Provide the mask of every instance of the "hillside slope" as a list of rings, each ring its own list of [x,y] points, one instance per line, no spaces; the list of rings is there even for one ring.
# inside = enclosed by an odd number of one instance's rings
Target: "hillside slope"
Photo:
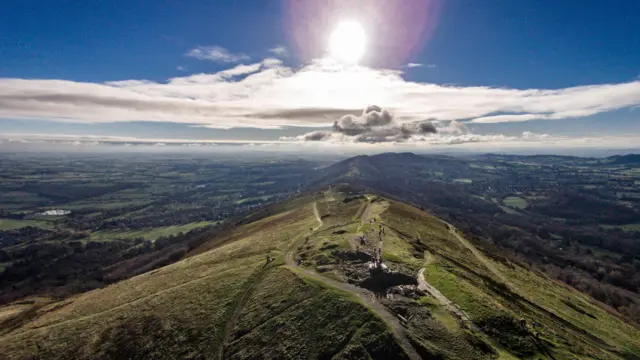
[[[332,359],[482,359],[503,358],[593,359],[636,358],[640,355],[640,332],[588,297],[494,253],[489,253],[466,240],[450,225],[411,206],[345,187],[335,187],[266,208],[246,218],[242,225],[210,239],[182,261],[100,289],[57,302],[15,303],[0,309],[0,359],[102,359],[143,358],[166,359],[183,358],[200,359],[313,358]]]

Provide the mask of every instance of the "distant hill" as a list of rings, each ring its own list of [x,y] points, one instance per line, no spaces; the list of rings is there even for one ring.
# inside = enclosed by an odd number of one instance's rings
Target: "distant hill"
[[[466,161],[441,157],[423,157],[412,154],[382,155],[352,158],[326,168],[316,182],[351,179],[355,185],[332,185],[262,209],[237,222],[237,226],[206,239],[181,261],[99,289],[59,301],[32,299],[0,307],[0,359],[497,359],[529,358],[534,359],[631,359],[640,357],[640,330],[624,322],[618,314],[580,292],[556,282],[494,248],[464,237],[451,225],[413,206],[369,192],[366,185],[384,178],[400,182],[402,166],[422,170],[426,160],[436,169],[448,169],[453,172],[469,165]]]
[[[606,158],[607,162],[614,164],[640,164],[640,154],[629,154],[625,155],[621,155],[611,156]]]

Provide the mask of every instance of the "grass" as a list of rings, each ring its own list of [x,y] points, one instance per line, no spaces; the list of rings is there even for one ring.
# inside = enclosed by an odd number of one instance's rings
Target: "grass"
[[[542,338],[552,344],[539,349],[539,355],[549,359],[549,353],[557,359],[587,358],[604,359],[614,357],[613,348],[629,354],[639,354],[640,347],[640,331],[605,310],[593,300],[578,292],[535,273],[512,264],[508,266],[490,259],[485,260],[494,265],[513,286],[500,286],[501,281],[481,262],[449,236],[447,229],[436,219],[416,209],[400,204],[392,203],[388,211],[382,214],[383,221],[404,235],[398,237],[405,240],[417,236],[427,245],[437,260],[427,263],[424,274],[427,281],[454,302],[474,320],[480,322],[489,320],[496,324],[497,319],[511,319],[516,322],[524,316],[528,322],[534,320],[543,326]],[[494,345],[501,357],[509,357],[501,342],[509,348],[509,342],[529,341],[519,335],[521,340],[509,339],[503,329],[493,334]],[[440,307],[423,298],[418,301],[435,313]],[[406,254],[394,253],[395,257],[407,259]],[[447,320],[433,316],[445,326]],[[524,348],[507,350],[517,353]]]
[[[344,203],[338,194],[329,194],[333,201],[317,194],[271,206],[247,217],[242,225],[216,235],[182,261],[100,289],[57,302],[0,307],[0,347],[8,359],[22,359],[34,356],[50,359],[77,358],[189,358],[217,355],[225,338],[224,358],[242,359],[263,358],[319,358],[378,359],[397,358],[403,354],[388,326],[358,297],[329,286],[298,269],[282,266],[285,255],[295,243],[303,246],[296,253],[330,257],[333,250],[346,248],[361,222],[353,217],[363,212],[364,198]],[[511,359],[515,358],[574,359],[582,358],[601,359],[640,356],[640,331],[588,297],[568,287],[515,264],[487,259],[451,233],[447,224],[414,207],[387,200],[388,205],[374,210],[385,229],[383,258],[411,274],[423,266],[425,279],[467,314],[475,324],[470,329],[460,324],[457,318],[432,297],[402,298],[396,302],[381,298],[382,303],[410,318],[407,331],[425,357],[445,359]],[[536,346],[530,329],[525,330],[518,324],[521,317],[542,325],[541,342]],[[325,215],[323,227],[308,237],[309,230],[317,225],[312,205],[317,200],[319,211]],[[333,280],[344,281],[344,275],[338,267],[329,274]],[[266,253],[277,259],[264,268]]]
[[[316,221],[309,205],[296,212],[288,211],[239,227],[223,238],[216,240],[217,246],[179,262],[97,290],[35,309],[8,334],[0,337],[0,346],[10,358],[25,358],[36,355],[49,359],[86,358],[152,358],[163,359],[186,358],[196,354],[216,353],[221,343],[225,327],[249,282],[262,267],[266,253],[283,253],[295,237]]]
[[[523,214],[518,211],[506,206],[498,205],[505,213],[517,215],[520,215]]]
[[[153,228],[149,229],[129,230],[104,230],[91,233],[91,240],[107,240],[116,238],[121,239],[128,239],[143,238],[147,240],[155,240],[161,237],[173,235],[180,233],[185,233],[191,230],[202,227],[216,224],[216,221],[207,221],[203,222],[197,222],[188,224]]]
[[[249,202],[264,202],[268,201],[273,197],[271,196],[260,196],[256,197],[245,198],[235,201],[235,203],[239,205],[242,204]]]
[[[640,224],[626,224],[624,225],[599,225],[602,227],[608,229],[620,229],[624,231],[631,232],[635,231],[636,232],[640,232]]]
[[[39,220],[27,220],[5,219],[0,219],[0,230],[11,230],[18,229],[30,226],[45,229],[52,229],[53,227],[52,223],[47,221]]]
[[[132,207],[148,205],[151,201],[117,201],[115,202],[84,202],[72,203],[64,205],[57,206],[57,208],[68,210],[92,209],[105,210]]]
[[[403,353],[382,321],[350,296],[316,282],[301,278],[285,268],[276,268],[269,272],[260,283],[258,290],[252,294],[244,310],[234,331],[232,341],[225,352],[225,357],[237,359],[272,358],[339,358],[360,350],[372,358],[402,358]],[[283,287],[288,288],[287,292],[282,291]]]
[[[504,198],[503,202],[506,206],[513,207],[519,209],[525,209],[528,205],[528,204],[527,200],[521,197],[511,196]]]
[[[38,355],[48,359],[86,358],[85,351],[94,354],[99,358],[183,358],[192,353],[208,353],[221,336],[227,316],[246,281],[261,263],[255,258],[250,261],[243,261],[243,267],[238,263],[208,267],[206,276],[192,272],[176,274],[176,270],[189,270],[191,266],[181,269],[166,267],[162,273],[147,274],[110,287],[85,294],[61,304],[56,304],[42,310],[40,317],[12,334],[0,339],[0,346],[14,358],[25,358],[30,355]],[[176,280],[173,275],[180,275],[181,281]],[[57,307],[57,311],[45,312]]]
[[[594,300],[572,288],[535,274],[517,266],[507,267],[500,264],[496,264],[518,288],[524,296],[542,307],[590,334],[613,346],[617,347],[640,356],[640,330],[626,323],[621,319],[607,310],[604,305],[600,305]],[[572,336],[578,338],[594,347],[601,346],[589,337],[581,334],[570,334],[564,336]],[[563,328],[546,319],[548,327],[566,331],[566,324]]]
[[[466,184],[471,184],[473,181],[471,179],[465,178],[458,178],[453,180],[454,182]]]

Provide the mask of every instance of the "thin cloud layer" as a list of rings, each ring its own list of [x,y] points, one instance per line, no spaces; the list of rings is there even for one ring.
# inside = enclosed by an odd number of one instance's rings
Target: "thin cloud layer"
[[[288,57],[289,55],[287,48],[281,45],[276,46],[276,47],[269,49],[269,53],[270,52],[276,56],[283,57]]]
[[[272,128],[287,126],[326,126],[327,122],[345,115],[357,116],[369,103],[380,104],[395,115],[396,127],[409,126],[424,119],[431,119],[432,123],[449,121],[483,123],[525,121],[538,119],[565,120],[640,105],[640,81],[616,84],[592,85],[550,90],[544,89],[516,89],[475,86],[451,86],[407,81],[400,70],[375,69],[359,66],[345,66],[325,60],[314,61],[299,68],[286,67],[279,59],[271,58],[251,64],[241,64],[222,71],[178,77],[162,82],[135,79],[102,83],[96,83],[55,80],[0,78],[0,118],[15,119],[47,119],[60,121],[89,123],[131,121],[159,121],[191,124],[215,128],[247,127]],[[226,49],[212,47],[193,49],[190,56],[227,63],[247,59],[246,55],[229,53]]]
[[[240,53],[232,53],[228,50],[222,47],[218,46],[200,46],[193,49],[186,53],[185,56],[195,58],[201,60],[207,60],[216,62],[227,63],[231,63],[250,60],[250,57],[248,55]]]

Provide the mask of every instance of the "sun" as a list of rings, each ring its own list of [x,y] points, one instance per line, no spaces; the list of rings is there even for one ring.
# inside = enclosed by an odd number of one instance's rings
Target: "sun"
[[[329,45],[328,50],[331,56],[343,62],[353,64],[358,63],[364,54],[366,49],[367,37],[364,29],[361,24],[355,21],[342,21],[334,28],[329,38]]]

